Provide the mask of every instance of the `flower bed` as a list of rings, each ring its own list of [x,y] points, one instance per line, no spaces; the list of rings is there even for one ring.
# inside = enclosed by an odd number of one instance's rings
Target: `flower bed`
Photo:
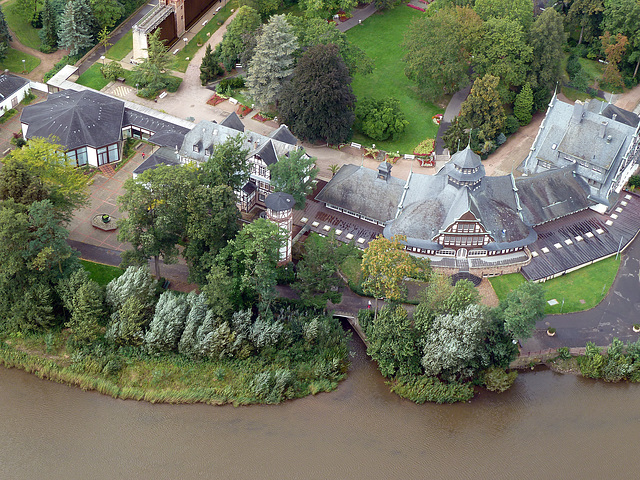
[[[413,154],[417,156],[427,156],[431,154],[434,150],[435,144],[435,140],[433,139],[427,138],[414,148]]]
[[[432,120],[434,123],[439,125],[443,117],[443,115],[441,114],[437,114],[432,117]]]
[[[425,12],[426,10],[422,8],[411,4],[408,4],[406,5],[414,9],[418,10],[422,12]]]
[[[240,104],[238,104],[238,108],[237,108],[236,112],[241,118],[245,116],[250,113],[253,109],[250,107]]]
[[[401,157],[402,156],[391,155],[387,154],[386,158],[385,160],[389,163],[394,164],[398,163],[397,162]]]
[[[224,97],[217,94],[214,94],[206,103],[210,105],[211,105],[215,106],[224,101],[228,99]]]
[[[259,112],[252,117],[253,119],[261,122],[265,122],[271,119],[266,117],[262,116]]]
[[[379,150],[378,149],[370,148],[365,148],[365,155],[363,156],[375,159],[377,156],[379,152]]]

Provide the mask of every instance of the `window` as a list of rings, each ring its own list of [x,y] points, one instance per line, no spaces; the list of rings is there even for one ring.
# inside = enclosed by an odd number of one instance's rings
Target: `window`
[[[109,146],[108,147],[108,152],[109,162],[117,162],[119,159],[119,155],[118,146],[117,144],[113,144]]]
[[[199,152],[199,146],[196,144],[194,144],[193,147],[193,151],[197,153]]]
[[[104,147],[97,149],[97,154],[98,164],[99,166],[108,163],[108,160],[107,147]]]

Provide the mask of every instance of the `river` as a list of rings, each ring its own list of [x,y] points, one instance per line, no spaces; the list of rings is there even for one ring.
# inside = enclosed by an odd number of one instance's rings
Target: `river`
[[[118,400],[43,380],[20,370],[0,368],[0,478],[9,480],[34,479],[290,479],[445,479],[634,478],[640,465],[637,448],[640,405],[639,385],[611,385],[543,370],[520,375],[513,388],[503,395],[483,393],[468,404],[442,405],[416,405],[391,394],[358,339],[352,341],[353,362],[349,376],[336,391],[272,406],[245,407],[193,405],[154,405],[142,402]]]

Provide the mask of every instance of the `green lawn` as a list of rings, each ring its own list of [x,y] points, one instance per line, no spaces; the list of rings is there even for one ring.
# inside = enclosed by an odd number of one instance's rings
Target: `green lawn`
[[[399,100],[401,109],[410,123],[404,133],[395,140],[376,142],[360,134],[354,136],[355,141],[368,145],[375,143],[377,147],[390,152],[400,151],[401,154],[412,153],[415,146],[427,138],[435,138],[438,127],[431,119],[434,114],[444,112],[440,108],[423,100],[418,94],[416,85],[403,74],[405,65],[402,59],[405,53],[401,46],[404,33],[410,21],[424,13],[402,6],[368,18],[363,24],[347,31],[347,38],[367,53],[374,61],[374,72],[368,75],[355,75],[352,84],[355,95],[359,98],[368,97],[379,99],[394,97]]]
[[[579,61],[583,69],[589,76],[591,81],[596,81],[600,82],[602,78],[604,72],[605,66],[597,61],[584,58],[579,58]]]
[[[102,74],[100,70],[102,66],[102,63],[94,63],[90,68],[80,75],[76,82],[77,83],[94,89],[99,91],[106,86],[110,82]]]
[[[31,26],[30,21],[30,16],[24,12],[19,0],[10,0],[2,5],[2,10],[8,25],[19,41],[19,42],[28,47],[39,49],[41,42],[38,31]]]
[[[117,60],[121,60],[133,49],[132,42],[132,30],[130,30],[118,41],[114,45],[108,49],[106,56],[108,59]]]
[[[118,277],[124,273],[124,270],[120,269],[121,268],[106,265],[83,260],[80,261],[84,269],[89,272],[91,279],[103,286],[108,284],[113,279]]]
[[[220,26],[218,22],[223,23],[228,19],[231,14],[231,10],[237,9],[239,2],[236,0],[232,0],[227,3],[202,29],[196,36],[187,43],[187,45],[178,52],[172,68],[177,71],[185,72],[191,60],[200,48],[205,48],[197,45],[199,41],[203,43],[208,39],[207,34],[215,32]],[[176,46],[171,49],[175,50]]]
[[[612,257],[568,274],[548,281],[542,284],[545,289],[545,300],[556,299],[560,304],[552,306],[545,304],[545,314],[568,313],[590,309],[597,305],[606,295],[616,276],[620,263],[620,258]],[[525,281],[524,277],[518,273],[489,278],[499,300],[503,300],[510,291]],[[564,307],[561,306],[564,298]],[[579,301],[584,300],[584,304]]]
[[[26,53],[21,52],[12,48],[8,48],[6,59],[0,60],[0,69],[2,70],[7,69],[12,72],[20,74],[23,73],[23,68],[28,73],[37,67],[42,61],[38,58]],[[24,67],[22,60],[24,59]]]

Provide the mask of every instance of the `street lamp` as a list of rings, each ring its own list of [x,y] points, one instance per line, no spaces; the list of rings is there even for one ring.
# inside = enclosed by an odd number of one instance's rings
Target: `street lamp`
[[[140,84],[136,83],[136,92],[137,96],[139,92],[138,89],[139,85]]]
[[[100,61],[101,59],[103,63],[103,67],[105,63],[105,57],[106,56],[102,55],[100,57]]]
[[[26,73],[26,68],[25,64],[26,60],[24,59],[22,59],[23,69],[23,73]]]

